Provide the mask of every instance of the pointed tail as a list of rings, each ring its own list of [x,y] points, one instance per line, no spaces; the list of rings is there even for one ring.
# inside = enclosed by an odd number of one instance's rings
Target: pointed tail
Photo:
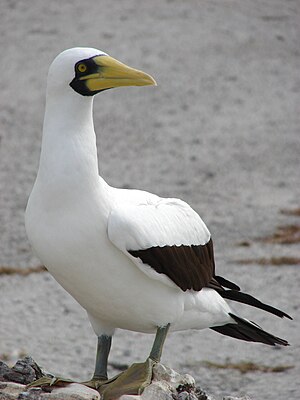
[[[276,308],[262,302],[250,295],[236,290],[225,290],[217,292],[224,298],[242,303],[261,309],[273,314],[277,316],[282,318],[285,317],[292,320],[293,319],[289,315],[282,311]]]
[[[254,342],[258,342],[270,345],[277,345],[288,346],[289,344],[286,340],[282,339],[271,334],[265,331],[254,323],[245,319],[239,317],[231,313],[229,313],[236,323],[231,323],[221,326],[210,328],[222,334],[236,338],[241,340]]]

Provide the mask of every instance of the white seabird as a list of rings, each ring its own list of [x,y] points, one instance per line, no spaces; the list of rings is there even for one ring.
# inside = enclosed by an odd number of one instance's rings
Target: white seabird
[[[130,68],[97,49],[75,48],[63,52],[52,62],[48,75],[46,105],[40,163],[36,181],[28,202],[26,213],[26,230],[33,249],[52,275],[85,309],[98,339],[95,373],[87,385],[99,388],[105,399],[112,399],[123,393],[139,394],[150,381],[153,363],[160,360],[163,344],[169,328],[174,331],[178,330],[211,328],[221,333],[240,339],[265,343],[271,345],[288,345],[286,341],[264,331],[256,325],[234,314],[224,299],[228,298],[263,309],[281,317],[290,317],[286,314],[240,291],[238,286],[215,274],[212,240],[208,229],[198,214],[187,204],[179,199],[165,198],[143,191],[111,188],[99,175],[96,143],[92,112],[94,94],[104,90],[120,86],[134,86],[155,85],[154,79],[143,72]],[[107,360],[115,328],[157,334],[148,360],[144,363],[136,364],[117,377],[107,381]],[[61,378],[54,379],[42,378],[36,385],[58,382]]]

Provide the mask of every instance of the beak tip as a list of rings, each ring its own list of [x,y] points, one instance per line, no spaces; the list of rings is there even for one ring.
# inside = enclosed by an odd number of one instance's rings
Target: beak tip
[[[150,81],[149,85],[150,84],[152,86],[157,86],[157,82],[156,81],[153,77],[149,75]]]

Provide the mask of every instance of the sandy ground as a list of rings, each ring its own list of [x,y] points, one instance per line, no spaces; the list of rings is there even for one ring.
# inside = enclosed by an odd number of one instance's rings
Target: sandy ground
[[[0,265],[21,268],[39,265],[27,242],[23,221],[24,209],[38,168],[47,69],[53,58],[63,49],[80,45],[100,48],[122,61],[151,73],[160,86],[151,88],[129,88],[104,92],[95,101],[95,123],[100,154],[100,171],[110,184],[120,187],[138,187],[166,196],[179,197],[189,202],[201,215],[208,225],[214,237],[218,273],[238,283],[247,291],[293,315],[294,321],[283,321],[265,313],[245,307],[236,307],[246,316],[276,334],[289,340],[292,346],[281,349],[236,341],[211,331],[177,333],[169,336],[165,348],[163,361],[179,371],[193,374],[201,386],[214,396],[247,394],[256,399],[298,399],[300,390],[299,297],[299,266],[244,265],[233,263],[237,259],[279,256],[300,256],[299,246],[260,243],[254,239],[272,234],[278,225],[299,224],[299,218],[281,214],[280,209],[299,207],[300,190],[299,179],[300,16],[299,0],[205,1],[156,0],[150,1],[127,0],[121,1],[33,1],[1,0],[0,29],[1,56],[0,143]],[[13,360],[23,353],[29,354],[48,370],[77,378],[88,378],[93,370],[96,340],[84,312],[70,296],[62,290],[47,272],[24,277],[19,275],[0,276],[0,357]],[[152,340],[151,336],[119,331],[116,335],[111,356],[112,363],[128,363],[146,358]],[[248,361],[269,366],[290,365],[294,367],[281,373],[254,372],[243,374],[234,370],[209,369],[202,364],[204,360],[221,363]],[[247,240],[251,246],[236,246],[242,240]]]

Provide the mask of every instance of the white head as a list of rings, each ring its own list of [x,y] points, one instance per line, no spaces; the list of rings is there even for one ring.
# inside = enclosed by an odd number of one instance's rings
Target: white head
[[[104,90],[120,86],[133,86],[156,85],[155,80],[149,75],[141,71],[131,68],[107,55],[107,54],[99,50],[92,48],[71,48],[60,53],[53,61],[49,69],[47,84],[47,91],[55,94],[64,93],[69,90],[81,96],[92,96]]]

